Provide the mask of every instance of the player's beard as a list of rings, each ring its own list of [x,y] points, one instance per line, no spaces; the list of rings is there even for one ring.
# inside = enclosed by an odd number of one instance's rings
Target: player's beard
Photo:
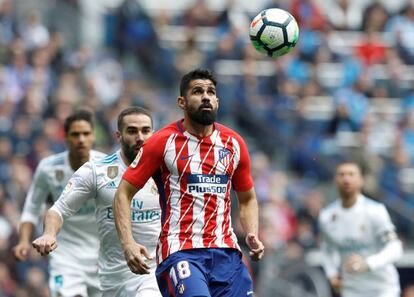
[[[129,145],[126,143],[122,141],[121,142],[122,150],[130,165],[134,160],[138,151],[136,151],[136,149],[137,145]],[[138,146],[140,147],[143,145],[141,144]]]
[[[216,118],[217,114],[217,109],[213,109],[212,105],[210,103],[206,103],[201,105],[198,109],[194,109],[193,107],[189,106],[188,105],[187,113],[190,119],[195,122],[202,125],[207,126],[213,124]],[[203,108],[211,108],[211,110],[203,110]]]

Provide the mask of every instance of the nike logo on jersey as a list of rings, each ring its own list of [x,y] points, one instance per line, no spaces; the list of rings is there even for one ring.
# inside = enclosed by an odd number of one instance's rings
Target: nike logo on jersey
[[[181,156],[180,159],[180,160],[184,160],[183,161],[188,159],[194,156],[194,154],[190,154],[192,155],[185,156]]]
[[[248,291],[246,295],[248,296],[253,295],[253,291]]]

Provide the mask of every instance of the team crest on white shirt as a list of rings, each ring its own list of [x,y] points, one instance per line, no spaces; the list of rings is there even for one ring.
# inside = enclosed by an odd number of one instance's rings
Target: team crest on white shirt
[[[118,176],[118,172],[119,172],[118,166],[109,166],[107,169],[107,176],[112,179],[113,179]]]
[[[63,170],[55,170],[55,177],[58,182],[61,182],[64,178],[64,174]]]
[[[141,147],[136,156],[134,160],[130,165],[131,168],[135,168],[138,164],[142,155],[143,151],[143,148]]]

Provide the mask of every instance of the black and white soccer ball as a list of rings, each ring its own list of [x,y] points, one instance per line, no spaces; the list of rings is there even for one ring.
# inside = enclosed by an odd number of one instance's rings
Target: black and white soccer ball
[[[251,41],[256,50],[271,57],[276,57],[281,56],[291,51],[295,46],[298,41],[299,35],[299,27],[294,17],[288,12],[282,9],[274,8],[261,11],[251,22],[249,32]]]

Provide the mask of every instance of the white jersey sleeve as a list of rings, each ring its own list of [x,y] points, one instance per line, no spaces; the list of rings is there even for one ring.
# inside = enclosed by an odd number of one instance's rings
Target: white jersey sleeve
[[[54,204],[51,209],[59,213],[63,220],[64,220],[74,215],[89,199],[93,199],[96,195],[96,174],[92,162],[86,162],[75,172],[68,182],[61,195],[57,201]]]
[[[21,223],[25,222],[29,222],[35,225],[39,222],[38,221],[45,209],[45,202],[50,192],[47,180],[47,175],[45,174],[46,160],[42,160],[37,167],[30,187],[26,197],[21,217]]]
[[[395,231],[395,227],[392,222],[388,213],[384,205],[379,204],[375,212],[371,214],[375,235],[378,242],[383,245],[383,249],[382,249],[377,253],[368,257],[366,260],[368,265],[371,270],[374,270],[397,261],[401,258],[403,252],[402,248],[402,244],[400,240],[399,240]]]
[[[321,237],[320,251],[321,251],[323,269],[326,275],[329,279],[336,276],[340,275],[340,256],[339,251],[336,250],[334,245],[330,241],[324,232],[324,227],[321,219],[319,219],[319,226]]]

